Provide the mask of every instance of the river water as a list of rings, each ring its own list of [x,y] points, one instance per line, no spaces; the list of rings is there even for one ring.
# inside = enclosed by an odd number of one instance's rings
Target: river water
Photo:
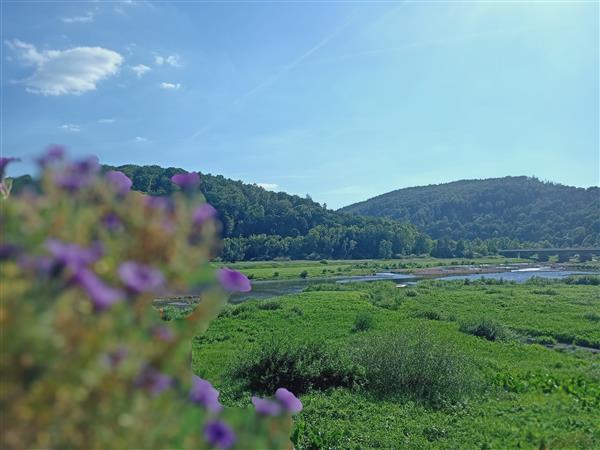
[[[399,284],[411,285],[424,278],[410,274],[394,273],[377,273],[372,275],[362,276],[322,277],[314,278],[258,281],[252,282],[252,291],[247,293],[236,293],[229,299],[233,303],[238,303],[250,299],[266,299],[283,295],[302,292],[309,285],[328,283],[344,283],[386,281],[393,281]],[[533,277],[552,279],[560,279],[571,275],[584,274],[591,274],[586,272],[559,270],[553,270],[542,268],[508,271],[480,274],[428,277],[441,280],[466,280],[493,279],[519,283],[525,282]]]

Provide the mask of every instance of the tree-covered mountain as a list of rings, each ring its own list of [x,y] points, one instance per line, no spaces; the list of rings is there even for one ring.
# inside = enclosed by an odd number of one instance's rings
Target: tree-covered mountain
[[[386,217],[409,222],[435,239],[465,240],[503,238],[551,246],[585,246],[600,245],[600,191],[599,187],[579,188],[541,181],[535,178],[521,176],[476,180],[464,180],[442,184],[400,189],[342,208],[342,212],[378,217]]]
[[[224,242],[222,258],[228,260],[268,259],[283,257],[297,259],[346,258],[350,259],[373,258],[389,258],[395,255],[418,253],[428,253],[432,246],[431,240],[412,225],[391,219],[363,217],[332,211],[310,199],[284,193],[268,191],[258,186],[208,174],[202,174],[201,190],[208,202],[216,208],[223,226]],[[119,167],[103,166],[103,170],[121,170],[133,181],[132,189],[156,196],[167,196],[179,189],[169,180],[175,174],[184,173],[184,169],[153,166],[124,165]],[[27,175],[14,179],[13,193],[17,194],[28,185],[40,189],[38,181]]]

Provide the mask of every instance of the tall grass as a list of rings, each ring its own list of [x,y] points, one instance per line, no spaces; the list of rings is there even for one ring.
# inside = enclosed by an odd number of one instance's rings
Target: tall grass
[[[435,407],[459,401],[472,393],[476,385],[470,361],[462,354],[453,348],[435,338],[428,331],[420,330],[412,332],[406,331],[398,333],[377,336],[361,341],[354,353],[354,360],[364,367],[366,378],[366,389],[381,397],[407,397]]]

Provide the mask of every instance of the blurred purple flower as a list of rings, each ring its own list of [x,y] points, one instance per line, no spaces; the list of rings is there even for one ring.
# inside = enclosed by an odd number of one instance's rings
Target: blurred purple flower
[[[36,160],[40,166],[40,167],[44,168],[51,164],[55,162],[61,161],[64,157],[65,152],[64,147],[57,145],[49,147],[45,154]]]
[[[132,184],[132,180],[128,177],[123,172],[119,171],[108,171],[105,175],[105,177],[110,184],[121,194],[125,194],[130,191]]]
[[[146,205],[152,208],[158,209],[162,209],[169,212],[174,212],[174,205],[172,201],[169,197],[159,196],[155,196],[145,195],[145,201]]]
[[[301,411],[303,408],[301,401],[291,392],[285,388],[278,388],[276,391],[275,396],[286,410],[292,414],[295,414]]]
[[[20,158],[10,157],[0,157],[0,181],[4,180],[5,176],[6,168],[9,164],[13,162],[20,161]]]
[[[192,215],[193,224],[198,226],[201,225],[208,220],[214,218],[217,213],[216,209],[212,205],[205,203],[195,209]]]
[[[122,346],[107,354],[108,363],[113,369],[119,366],[127,356],[128,352],[127,347]]]
[[[218,399],[220,393],[206,380],[194,375],[191,389],[189,395],[191,401],[202,406],[212,413],[218,413],[223,409]]]
[[[206,423],[204,427],[204,437],[209,444],[222,449],[229,449],[236,443],[236,437],[232,429],[227,424],[222,421],[216,420],[211,420]]]
[[[135,383],[137,387],[144,389],[153,395],[158,395],[171,387],[172,383],[172,378],[152,367],[146,365],[138,376]]]
[[[195,172],[190,172],[192,173],[187,173],[177,174],[171,177],[171,181],[183,189],[192,189],[200,184],[200,178],[199,174]]]
[[[49,251],[57,263],[63,266],[67,266],[74,270],[94,263],[102,256],[103,252],[102,245],[98,242],[93,243],[89,248],[84,248],[72,243],[66,243],[57,239],[49,238],[46,242],[46,247]]]
[[[21,248],[17,245],[10,243],[0,244],[0,261],[8,260],[13,259],[21,253]]]
[[[126,261],[119,266],[118,273],[121,280],[128,289],[134,293],[138,294],[144,292],[153,292],[159,290],[164,284],[165,280],[161,271],[153,267],[137,263],[133,261]]]
[[[102,311],[124,298],[124,293],[116,288],[113,288],[104,283],[95,273],[88,269],[84,268],[80,268],[73,277],[73,281],[83,288],[90,297],[96,311]]]
[[[153,336],[162,341],[167,342],[172,342],[175,338],[175,334],[172,329],[167,326],[163,325],[157,325],[152,328],[152,332]]]
[[[102,219],[102,223],[107,230],[113,231],[117,230],[121,227],[122,223],[118,215],[114,213],[110,212],[112,213],[107,213]]]
[[[232,292],[249,292],[251,289],[251,284],[249,280],[246,276],[239,272],[228,268],[221,268],[217,270],[217,278],[222,287],[227,291]]]
[[[254,396],[251,399],[257,413],[262,415],[271,416],[278,416],[282,411],[282,406],[278,403],[268,399],[264,399]]]
[[[87,158],[76,162],[66,167],[60,172],[55,175],[54,182],[60,187],[70,191],[75,191],[89,184],[100,169],[98,158],[94,156],[91,156]]]
[[[53,258],[49,256],[34,256],[24,254],[26,255],[21,255],[18,259],[18,264],[23,270],[36,273],[36,275],[43,277],[53,275],[53,269],[57,268],[57,264]],[[58,267],[59,270],[63,267]]]

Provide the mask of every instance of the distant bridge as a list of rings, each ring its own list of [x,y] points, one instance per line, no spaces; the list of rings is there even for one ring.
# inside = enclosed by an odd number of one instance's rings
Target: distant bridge
[[[577,255],[579,256],[580,261],[590,261],[594,255],[600,256],[600,248],[580,247],[582,248],[536,248],[508,249],[499,250],[498,253],[503,256],[507,257],[526,258],[530,258],[534,255],[537,255],[539,260],[547,260],[551,256],[558,256],[560,261],[566,260],[570,257]]]

